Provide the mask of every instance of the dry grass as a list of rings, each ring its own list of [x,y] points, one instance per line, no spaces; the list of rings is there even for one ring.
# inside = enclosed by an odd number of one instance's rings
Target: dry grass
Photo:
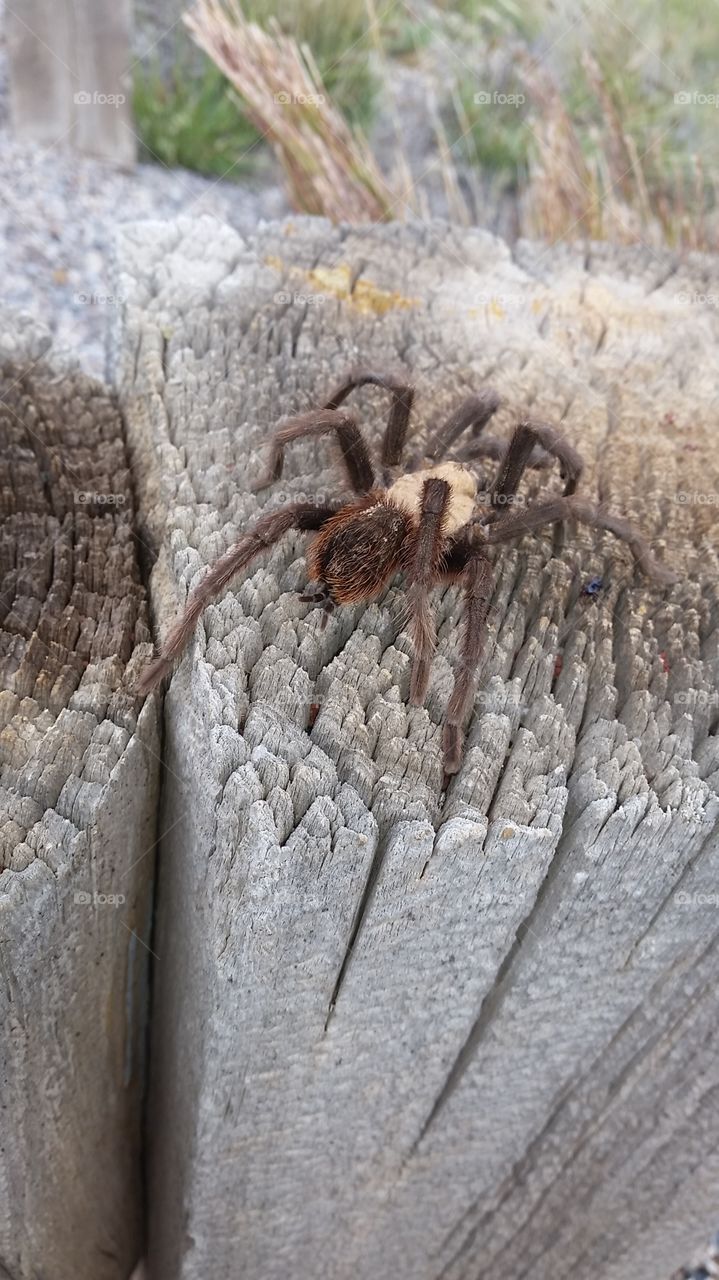
[[[427,85],[427,114],[434,131],[436,156],[432,171],[441,175],[449,217],[467,223],[474,217],[464,193],[475,191],[470,170],[481,173],[480,196],[512,205],[515,233],[549,239],[600,239],[715,250],[719,245],[719,214],[711,164],[701,164],[714,145],[712,114],[699,106],[677,109],[675,92],[682,85],[698,91],[709,86],[714,46],[719,43],[711,25],[689,40],[697,22],[687,0],[668,0],[672,16],[666,24],[635,3],[631,17],[636,37],[624,22],[583,9],[574,37],[565,40],[561,24],[555,37],[544,0],[531,0],[526,12],[510,1],[464,0],[450,12],[441,0],[424,7],[422,23],[410,6],[400,32],[418,54]],[[347,56],[355,57],[368,83],[381,70],[387,102],[393,102],[395,53],[386,41],[386,13],[377,0],[352,0],[347,14],[329,0],[289,0],[281,23],[261,17],[262,27],[247,14],[261,14],[260,0],[216,0],[199,0],[185,21],[191,34],[240,97],[249,120],[278,156],[294,208],[339,222],[365,223],[427,212],[427,183],[414,180],[395,103],[396,146],[390,181],[383,175],[359,130],[353,129],[325,86],[339,84]],[[496,90],[502,102],[520,90],[521,108],[476,106],[479,88]],[[446,133],[442,94],[454,107],[451,129],[464,140],[460,151]],[[542,51],[542,40],[554,54],[551,62]]]
[[[465,134],[464,155],[484,176],[495,174],[519,206],[519,233],[553,240],[594,238],[713,251],[719,249],[719,206],[712,160],[716,153],[715,69],[719,48],[719,30],[709,0],[663,0],[663,5],[635,0],[619,17],[608,6],[572,6],[573,25],[538,0],[514,13],[510,4],[487,8],[483,0],[464,0],[473,7],[474,30],[465,26],[458,48],[462,52],[472,39],[486,51],[479,59],[479,71],[460,74],[454,94],[455,137]],[[472,96],[478,88],[525,94],[523,108],[474,108]]]
[[[556,85],[546,72],[535,67],[523,52],[519,62],[519,72],[534,108],[527,120],[526,127],[531,130],[534,145],[530,146],[529,183],[524,203],[532,233],[554,240],[566,237],[570,234],[594,238],[599,234],[600,212],[596,179],[586,162],[572,121]]]
[[[261,135],[270,143],[284,170],[291,201],[298,211],[325,216],[333,221],[359,223],[383,221],[402,212],[402,195],[392,195],[363,139],[351,129],[331,101],[310,54],[275,24],[267,31],[247,19],[235,0],[201,0],[184,20],[194,40],[210,56],[246,104],[247,113]]]
[[[587,130],[580,126],[550,73],[535,66],[526,51],[518,52],[516,65],[531,106],[525,124],[532,134],[528,154],[528,180],[521,197],[523,233],[549,240],[603,239],[621,243],[673,244],[688,249],[717,249],[716,227],[707,216],[708,192],[700,157],[688,155],[682,167],[673,169],[661,148],[661,135],[641,153],[635,136],[628,130],[597,60],[585,51],[580,62],[586,81],[586,93],[598,122],[590,133],[591,146],[587,146]]]
[[[518,58],[518,69],[533,108],[526,123],[533,135],[529,155],[529,182],[523,201],[525,233],[553,241],[564,239],[607,239],[624,244],[645,240],[661,243],[664,233],[651,208],[640,158],[634,140],[625,131],[596,61],[588,53],[583,60],[584,71],[601,111],[604,126],[596,132],[593,151],[588,156],[575,123],[554,80],[545,70],[536,69],[526,54]]]

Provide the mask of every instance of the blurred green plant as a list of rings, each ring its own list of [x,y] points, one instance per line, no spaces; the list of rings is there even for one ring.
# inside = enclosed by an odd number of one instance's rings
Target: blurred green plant
[[[437,0],[436,7],[439,16],[449,30],[453,30],[474,38],[478,43],[496,36],[504,37],[508,34],[530,41],[538,38],[546,21],[549,5],[545,0],[518,1],[512,0]]]
[[[168,73],[163,74],[158,63],[136,69],[133,91],[134,116],[141,145],[141,158],[171,167],[179,166],[205,174],[223,176],[236,180],[252,168],[254,149],[259,139],[256,129],[246,118],[238,98],[218,69],[211,62],[199,69],[189,49],[183,49]]]
[[[454,132],[456,138],[461,137],[460,147],[467,161],[489,172],[499,180],[501,185],[510,190],[517,190],[526,177],[531,137],[526,120],[526,94],[519,79],[514,76],[505,81],[501,90],[491,89],[490,94],[499,93],[500,101],[482,102],[483,90],[478,90],[478,79],[463,76],[457,84],[453,104],[456,118]],[[510,102],[503,102],[500,98],[509,98]]]

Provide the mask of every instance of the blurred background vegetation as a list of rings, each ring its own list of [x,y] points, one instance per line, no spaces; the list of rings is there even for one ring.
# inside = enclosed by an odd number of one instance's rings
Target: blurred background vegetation
[[[274,152],[295,207],[341,216],[353,217],[361,206],[367,218],[435,213],[492,227],[508,235],[609,239],[712,249],[717,247],[716,174],[719,30],[715,0],[638,0],[568,4],[537,0],[460,1],[382,0],[247,0],[240,11],[233,0],[199,0],[192,8],[194,29],[178,24],[172,49],[137,66],[133,107],[146,158],[237,181],[247,180]],[[290,101],[278,104],[283,75],[292,79]],[[351,190],[370,186],[373,198],[357,204]],[[328,200],[328,185],[340,183],[340,199]]]

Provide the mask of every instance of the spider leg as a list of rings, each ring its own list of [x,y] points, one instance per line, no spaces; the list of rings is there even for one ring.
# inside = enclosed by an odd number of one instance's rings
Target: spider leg
[[[426,694],[435,642],[435,628],[428,594],[437,581],[442,563],[444,540],[442,526],[450,495],[450,485],[445,481],[435,477],[424,481],[420,510],[419,527],[414,537],[411,555],[407,568],[408,596],[414,652],[410,684],[410,701],[416,705],[422,705]]]
[[[191,593],[184,611],[171,628],[158,657],[148,665],[137,683],[137,694],[144,695],[157,685],[168,672],[185,647],[204,609],[216,598],[238,572],[247,566],[256,555],[275,544],[283,535],[293,528],[303,531],[318,530],[337,510],[336,506],[307,503],[296,503],[279,508],[262,516],[251,530],[242,537],[209,567],[204,577]]]
[[[459,578],[463,586],[465,607],[464,631],[458,667],[455,676],[454,687],[448,706],[443,732],[443,742],[446,774],[457,773],[461,763],[463,743],[463,727],[473,699],[478,665],[482,650],[493,585],[493,572],[491,563],[482,547],[462,541],[453,547],[451,556],[445,564],[445,574],[450,581]]]
[[[471,426],[473,437],[478,436],[499,407],[502,399],[493,388],[485,388],[481,392],[472,395],[462,402],[446,421],[431,437],[425,456],[432,461],[438,461],[445,455],[459,437]]]
[[[638,567],[644,575],[662,584],[670,584],[677,581],[677,575],[654,558],[647,542],[630,522],[581,499],[565,496],[534,506],[530,506],[519,512],[509,512],[500,520],[485,529],[486,541],[488,545],[495,545],[521,536],[544,525],[574,518],[594,528],[605,530],[627,543]]]
[[[361,366],[354,370],[333,390],[324,407],[328,409],[337,409],[351,392],[358,387],[369,384],[377,386],[391,392],[392,402],[382,445],[381,459],[383,466],[396,466],[401,462],[406,438],[414,395],[414,388],[389,372],[377,372]]]
[[[374,472],[367,447],[355,418],[346,413],[325,407],[292,417],[281,426],[273,437],[269,468],[266,476],[253,487],[253,492],[258,492],[281,477],[284,461],[285,446],[295,440],[336,432],[350,484],[354,491],[361,494],[367,492],[374,486]]]
[[[457,461],[464,463],[483,457],[498,461],[504,460],[507,449],[507,441],[493,436],[482,436],[478,442],[458,450],[455,455]],[[525,464],[530,468],[540,470],[550,469],[553,465],[554,459],[550,453],[538,446],[534,446]]]
[[[329,620],[330,614],[334,611],[335,603],[330,595],[329,590],[326,584],[322,584],[318,590],[314,591],[308,590],[300,594],[299,598],[302,603],[310,603],[323,610],[320,621],[320,629],[324,631]]]
[[[559,461],[561,474],[565,481],[564,496],[567,497],[574,493],[583,470],[583,463],[581,457],[559,432],[547,424],[528,419],[517,426],[506,448],[505,453],[491,489],[491,502],[493,507],[501,509],[511,504],[516,494],[524,472],[537,445]]]

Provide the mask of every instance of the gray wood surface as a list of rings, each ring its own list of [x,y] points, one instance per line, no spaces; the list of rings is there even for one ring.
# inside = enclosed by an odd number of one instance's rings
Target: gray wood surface
[[[5,313],[0,341],[0,960],[0,1273],[4,1280],[126,1280],[142,1248],[141,1106],[144,1076],[152,874],[159,785],[158,708],[154,698],[141,707],[128,685],[151,647],[132,527],[133,499],[118,410],[108,391],[47,351],[49,338],[32,324]]]
[[[250,243],[210,218],[127,227],[119,243],[118,291],[127,299],[115,364],[134,467],[142,537],[158,549],[151,594],[160,636],[205,568],[263,510],[292,498],[341,492],[335,454],[326,440],[293,448],[281,483],[255,497],[248,489],[265,468],[265,443],[280,416],[316,405],[330,384],[357,361],[409,372],[416,384],[418,430],[488,381],[505,396],[498,427],[505,435],[526,409],[560,424],[588,462],[584,490],[634,520],[681,575],[678,586],[661,590],[637,577],[627,549],[608,536],[570,530],[563,550],[548,533],[501,552],[489,637],[463,769],[443,796],[440,727],[459,639],[457,589],[437,594],[439,643],[426,709],[407,708],[409,640],[401,624],[402,585],[394,584],[376,606],[338,611],[321,632],[318,611],[297,601],[305,582],[304,539],[289,535],[208,611],[166,695],[164,796],[149,1127],[152,1280],[312,1279],[485,1280],[498,1276],[654,1280],[677,1267],[716,1226],[717,1067],[718,561],[716,533],[717,262],[696,256],[682,263],[645,249],[507,247],[487,234],[433,225],[348,230],[300,219],[264,228]],[[354,400],[374,442],[388,406],[371,389]],[[592,575],[605,579],[598,601],[580,595]]]
[[[65,145],[123,166],[134,163],[136,144],[132,121],[131,0],[14,0],[5,10],[13,127],[20,138],[52,146]]]

